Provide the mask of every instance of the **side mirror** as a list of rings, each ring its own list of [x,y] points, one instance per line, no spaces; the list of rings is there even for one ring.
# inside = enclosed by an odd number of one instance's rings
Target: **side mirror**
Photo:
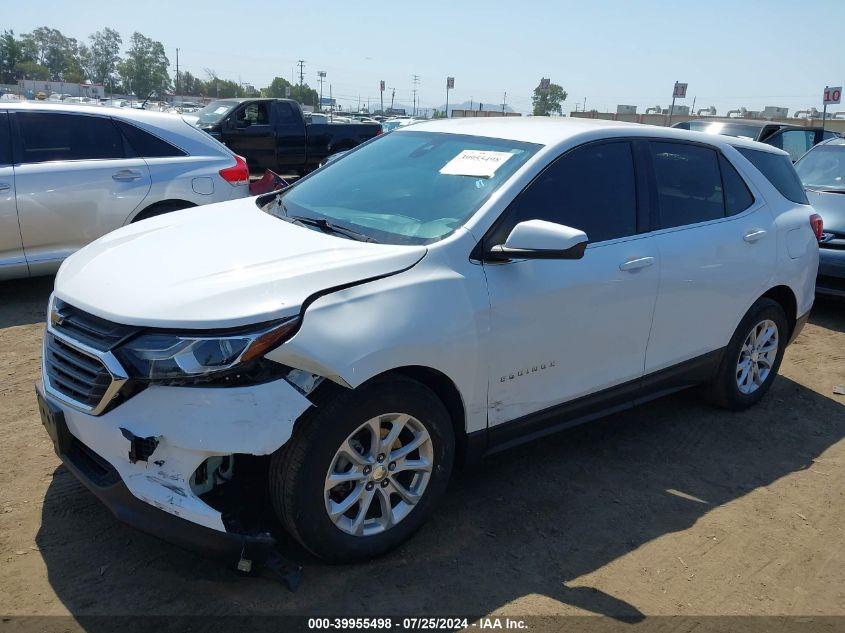
[[[485,259],[492,261],[506,261],[514,259],[582,259],[589,238],[583,231],[559,224],[541,220],[530,220],[519,223],[513,228],[504,245],[493,246],[489,251]]]

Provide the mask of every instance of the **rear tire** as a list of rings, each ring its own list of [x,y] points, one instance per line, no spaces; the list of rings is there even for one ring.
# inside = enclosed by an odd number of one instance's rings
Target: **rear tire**
[[[272,456],[269,473],[271,498],[278,517],[290,534],[315,555],[330,562],[349,562],[370,559],[395,548],[406,540],[423,524],[446,489],[454,461],[455,441],[449,414],[435,393],[421,384],[403,376],[375,380],[352,391],[345,392],[313,412],[296,431],[290,441]],[[380,439],[371,444],[377,431]]]
[[[789,337],[789,329],[785,312],[779,303],[767,298],[762,298],[753,304],[738,326],[728,345],[717,373],[707,386],[707,394],[710,401],[725,409],[734,410],[743,410],[757,403],[768,391],[778,372]]]

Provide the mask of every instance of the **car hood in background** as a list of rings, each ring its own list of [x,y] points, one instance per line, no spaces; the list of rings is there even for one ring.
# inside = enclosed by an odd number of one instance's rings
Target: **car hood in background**
[[[67,259],[56,276],[55,296],[81,309],[114,322],[151,327],[199,329],[235,327],[293,315],[310,296],[329,289],[399,272],[416,264],[427,253],[424,246],[394,246],[355,241],[296,225],[258,210],[253,199],[248,198],[166,214],[124,227],[100,238]]]
[[[812,190],[806,190],[807,196],[810,203],[816,211],[822,217],[825,231],[834,231],[838,233],[845,233],[845,193],[834,193],[820,192]]]

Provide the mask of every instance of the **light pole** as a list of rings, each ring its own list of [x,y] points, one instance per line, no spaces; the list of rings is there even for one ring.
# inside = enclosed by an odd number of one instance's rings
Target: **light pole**
[[[321,70],[322,71],[318,71],[318,75],[320,84],[320,99],[319,108],[322,113],[323,104],[322,100],[323,98],[322,94],[323,86],[323,81],[326,76],[326,72]]]
[[[448,118],[449,94],[450,89],[454,89],[454,77],[447,77],[446,92],[445,118]]]

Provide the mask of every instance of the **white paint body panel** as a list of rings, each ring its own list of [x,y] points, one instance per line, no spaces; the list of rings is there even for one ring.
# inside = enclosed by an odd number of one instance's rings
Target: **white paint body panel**
[[[653,236],[643,235],[588,246],[582,260],[527,260],[485,265],[490,291],[492,332],[490,350],[490,398],[489,421],[491,426],[542,410],[569,400],[639,378],[642,373],[658,287],[659,266],[652,266],[632,271],[621,271],[620,265],[634,259],[658,256]]]
[[[318,291],[401,270],[415,264],[426,252],[425,247],[381,245],[342,239],[272,217],[257,208],[253,197],[222,204],[170,213],[122,228],[99,239],[66,260],[56,278],[56,296],[84,310],[108,320],[126,324],[193,329],[223,328],[252,324],[298,313],[304,301]]]

